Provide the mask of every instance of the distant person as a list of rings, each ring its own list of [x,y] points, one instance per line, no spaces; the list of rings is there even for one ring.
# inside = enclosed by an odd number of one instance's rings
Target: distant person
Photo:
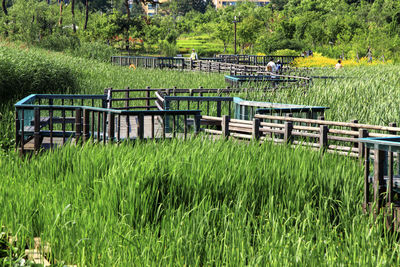
[[[276,73],[277,69],[277,67],[275,63],[273,58],[270,58],[270,60],[267,65],[266,68],[266,70],[267,72]]]
[[[341,60],[338,60],[337,64],[335,65],[335,69],[337,69],[337,70],[342,68],[343,67],[341,63],[342,63]]]
[[[192,49],[191,57],[190,55],[191,60],[198,60],[198,56],[195,50],[196,49]]]
[[[276,64],[276,72],[279,73],[280,73],[282,68],[282,65],[279,59]]]
[[[366,55],[368,59],[368,63],[372,63],[372,51],[370,47],[371,46],[368,46],[367,53]]]

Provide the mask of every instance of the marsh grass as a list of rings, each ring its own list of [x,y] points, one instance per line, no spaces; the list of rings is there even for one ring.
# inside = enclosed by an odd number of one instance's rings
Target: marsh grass
[[[38,236],[51,243],[53,253],[51,257],[65,263],[94,266],[103,265],[235,265],[255,265],[302,264],[311,265],[362,264],[399,264],[399,248],[381,225],[373,225],[371,218],[362,214],[362,170],[357,161],[331,154],[324,155],[301,148],[292,148],[270,144],[242,143],[231,141],[208,141],[202,137],[186,142],[179,140],[103,146],[87,144],[82,147],[69,146],[25,161],[13,153],[1,155],[0,176],[4,178],[0,191],[0,224],[18,233],[20,249]]]

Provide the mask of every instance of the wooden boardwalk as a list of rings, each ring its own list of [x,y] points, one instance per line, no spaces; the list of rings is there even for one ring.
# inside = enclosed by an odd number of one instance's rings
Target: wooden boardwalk
[[[120,122],[119,133],[119,137],[116,130],[116,136],[118,139],[125,140],[127,139],[134,140],[139,138],[138,127],[138,116],[122,116],[115,118],[115,126],[117,127]],[[154,138],[158,139],[163,138],[163,131],[162,120],[161,116],[156,116],[152,117],[144,117],[144,138],[147,139]],[[60,147],[65,144],[69,140],[65,140],[61,137],[43,137],[41,144],[41,147],[45,149],[51,149],[51,143],[53,148]],[[34,150],[34,138],[25,145],[24,150]],[[165,138],[170,138],[174,134],[170,133],[165,134]],[[71,138],[72,143],[76,143],[76,138]],[[97,140],[97,134],[95,131],[94,136]],[[108,139],[108,135],[106,133],[106,139]],[[102,140],[102,133],[101,138]],[[154,125],[154,127],[151,126]]]

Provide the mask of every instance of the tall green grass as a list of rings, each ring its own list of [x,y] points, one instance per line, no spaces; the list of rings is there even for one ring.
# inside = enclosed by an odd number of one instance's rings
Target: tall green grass
[[[233,141],[210,141],[202,138],[189,141],[176,140],[157,143],[151,142],[120,145],[86,145],[82,147],[70,146],[26,160],[13,153],[0,156],[2,183],[0,189],[0,223],[18,235],[18,246],[32,245],[33,237],[38,236],[52,245],[52,258],[60,262],[89,266],[166,265],[182,266],[187,265],[314,265],[399,265],[399,247],[382,225],[373,225],[371,218],[362,214],[362,169],[357,161],[331,154],[324,155],[301,148],[294,149],[271,144],[241,143]]]

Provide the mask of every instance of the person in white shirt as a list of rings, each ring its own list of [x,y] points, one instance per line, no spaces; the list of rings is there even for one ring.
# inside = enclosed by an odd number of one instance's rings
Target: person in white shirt
[[[273,58],[270,58],[270,60],[267,65],[266,68],[266,70],[267,72],[276,73],[277,69],[277,67],[275,63]]]
[[[195,49],[192,49],[191,57],[190,55],[191,60],[197,60],[198,58],[198,56],[196,52],[195,53]]]
[[[341,60],[338,60],[337,64],[335,65],[335,69],[337,69],[337,70],[342,68]]]

